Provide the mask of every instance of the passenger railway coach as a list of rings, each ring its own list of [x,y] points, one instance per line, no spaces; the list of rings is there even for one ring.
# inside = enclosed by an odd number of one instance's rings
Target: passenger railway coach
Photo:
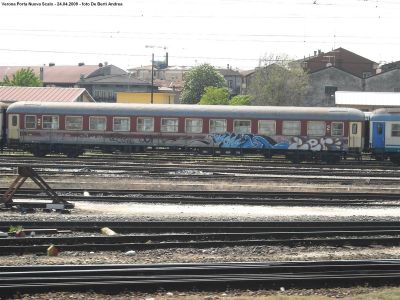
[[[8,139],[11,146],[23,148],[38,156],[53,152],[76,156],[88,149],[94,148],[106,151],[138,151],[148,147],[194,150],[204,153],[225,153],[240,154],[244,152],[260,152],[267,156],[283,154],[293,161],[316,159],[334,162],[350,152],[360,154],[364,145],[364,114],[359,110],[346,108],[278,107],[234,106],[122,104],[99,103],[36,103],[21,102],[10,105],[7,111],[8,125]]]
[[[400,164],[400,108],[386,108],[376,110],[370,115],[370,148],[374,157],[379,160],[389,158],[393,163]]]

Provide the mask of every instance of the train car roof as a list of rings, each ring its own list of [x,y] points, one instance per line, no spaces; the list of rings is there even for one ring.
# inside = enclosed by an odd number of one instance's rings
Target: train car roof
[[[109,103],[80,103],[18,102],[9,106],[7,113],[14,113],[37,114],[91,115],[134,116],[192,117],[228,118],[245,118],[268,119],[303,120],[318,120],[363,121],[365,118],[363,113],[359,110],[351,108],[323,107],[298,107],[276,106],[235,106],[213,105],[195,105],[173,104],[131,104]]]
[[[371,121],[400,121],[400,108],[382,108],[373,111],[370,118]]]
[[[8,104],[6,104],[2,102],[0,102],[0,109],[3,109],[8,107]]]

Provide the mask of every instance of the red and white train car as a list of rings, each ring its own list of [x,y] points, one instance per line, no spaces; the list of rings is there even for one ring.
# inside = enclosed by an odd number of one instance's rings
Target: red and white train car
[[[147,147],[173,148],[187,150],[189,149],[207,153],[232,153],[257,152],[269,156],[276,154],[286,154],[291,160],[316,159],[336,161],[350,152],[361,153],[364,143],[364,113],[358,110],[347,108],[285,107],[244,106],[170,105],[91,103],[38,103],[21,102],[10,105],[7,110],[8,128],[8,142],[11,146],[23,148],[38,156],[42,156],[52,152],[63,153],[69,156],[77,156],[86,150],[95,148],[110,151],[118,150],[129,152],[141,150]]]

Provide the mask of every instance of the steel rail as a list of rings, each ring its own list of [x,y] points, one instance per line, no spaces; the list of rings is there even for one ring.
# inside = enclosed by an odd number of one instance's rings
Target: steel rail
[[[7,231],[10,226],[20,226],[23,228],[55,228],[65,230],[90,231],[99,231],[102,227],[107,227],[126,232],[222,232],[257,232],[262,231],[266,232],[273,231],[282,230],[294,232],[303,231],[319,231],[323,230],[328,231],[337,230],[346,231],[350,230],[360,231],[364,230],[368,231],[373,230],[400,230],[400,222],[396,221],[345,221],[341,222],[327,221],[286,221],[269,222],[247,221],[243,222],[229,221],[146,221],[115,221],[111,220],[105,221],[77,221],[69,220],[68,222],[60,221],[43,221],[5,220],[0,220],[0,230]]]
[[[281,192],[235,192],[213,191],[199,191],[195,192],[185,191],[166,191],[122,190],[72,189],[57,189],[56,192],[67,200],[72,201],[122,202],[159,203],[211,204],[235,204],[258,205],[273,205],[277,206],[281,205],[334,206],[357,206],[361,205],[366,206],[398,206],[400,203],[400,196],[396,194],[360,193],[314,193],[301,192],[297,193]],[[15,197],[27,197],[30,199],[43,199],[43,195],[39,189],[20,189],[15,195]],[[5,189],[0,189],[0,193],[4,193]],[[83,196],[86,191],[89,196]]]
[[[142,265],[91,265],[83,268],[77,265],[75,271],[72,266],[59,266],[19,267],[12,269],[0,266],[0,294],[9,296],[19,292],[30,293],[54,291],[78,291],[89,289],[100,291],[137,290],[144,291],[153,291],[161,287],[167,290],[186,290],[195,288],[206,291],[230,288],[241,289],[276,288],[276,286],[295,287],[346,286],[369,283],[376,285],[395,283],[400,282],[400,266],[399,261],[393,260],[373,261],[342,261],[320,262],[290,262],[203,264],[172,264]]]
[[[87,240],[80,244],[62,244],[54,243],[53,239],[48,239],[49,243],[45,245],[23,245],[13,246],[15,245],[0,246],[0,255],[35,253],[45,253],[47,249],[50,245],[54,245],[59,251],[117,251],[140,250],[166,249],[185,248],[199,248],[197,249],[209,248],[243,246],[260,246],[264,245],[271,246],[286,246],[290,247],[299,246],[330,246],[334,247],[353,246],[364,247],[374,245],[394,246],[400,244],[400,237],[372,237],[354,238],[344,237],[342,238],[302,238],[272,239],[263,239],[259,240],[255,239],[248,240],[222,241],[183,241],[171,242],[167,241],[155,242],[151,240],[144,242],[136,242],[111,243],[112,239],[108,238],[108,242],[87,244]]]

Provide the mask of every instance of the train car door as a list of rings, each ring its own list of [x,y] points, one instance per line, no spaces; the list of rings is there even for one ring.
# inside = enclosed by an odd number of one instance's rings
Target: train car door
[[[362,146],[362,123],[360,122],[350,122],[349,125],[349,148],[361,148]]]
[[[13,140],[19,140],[20,130],[20,124],[19,115],[17,114],[9,114],[8,117],[8,139]]]
[[[372,125],[372,148],[378,149],[381,148],[381,149],[385,148],[385,123],[383,122],[373,122]]]

